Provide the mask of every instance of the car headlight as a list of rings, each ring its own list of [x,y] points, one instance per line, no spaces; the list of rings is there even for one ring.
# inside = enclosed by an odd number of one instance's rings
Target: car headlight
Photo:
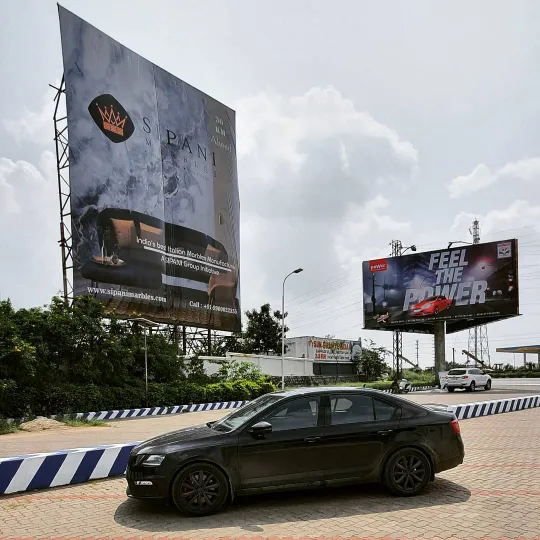
[[[148,455],[144,460],[142,464],[144,466],[150,466],[155,467],[160,465],[164,459],[166,455]]]

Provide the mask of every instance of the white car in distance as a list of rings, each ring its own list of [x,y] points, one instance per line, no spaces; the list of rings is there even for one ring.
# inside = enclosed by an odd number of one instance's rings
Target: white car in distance
[[[491,390],[492,378],[482,370],[478,368],[456,368],[449,371],[446,377],[446,386],[449,392],[453,392],[457,388],[465,389],[467,391],[474,391],[477,387],[482,387],[486,390]]]

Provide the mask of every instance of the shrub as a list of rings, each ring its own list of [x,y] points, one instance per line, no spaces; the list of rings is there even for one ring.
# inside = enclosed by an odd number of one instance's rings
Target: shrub
[[[18,418],[29,416],[71,415],[80,412],[140,408],[146,406],[145,385],[139,382],[124,387],[68,384],[47,384],[34,388],[20,388],[13,384],[4,381],[0,386],[0,416]],[[148,383],[148,406],[152,407],[211,402],[240,401],[250,400],[277,389],[266,377],[261,377],[257,380],[251,381],[242,380],[208,384],[204,385],[186,381],[180,381],[176,383]]]

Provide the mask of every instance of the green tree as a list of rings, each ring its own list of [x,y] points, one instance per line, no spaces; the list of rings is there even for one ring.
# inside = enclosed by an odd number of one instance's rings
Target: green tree
[[[29,383],[36,378],[38,366],[38,362],[35,348],[27,339],[23,339],[22,335],[15,319],[15,312],[10,301],[0,301],[0,379],[18,381],[23,381]]]
[[[388,352],[385,348],[376,346],[370,339],[368,344],[363,346],[360,359],[357,364],[358,373],[364,375],[368,382],[374,381],[380,378],[384,373],[390,369],[388,365],[385,362],[385,357]]]
[[[255,309],[246,312],[247,322],[246,330],[243,336],[244,343],[243,347],[245,352],[258,354],[263,353],[265,354],[276,353],[281,350],[281,326],[283,317],[280,311],[272,311],[269,303],[261,306],[259,312]],[[285,326],[284,330],[286,335],[288,328]],[[285,312],[284,317],[288,316]]]

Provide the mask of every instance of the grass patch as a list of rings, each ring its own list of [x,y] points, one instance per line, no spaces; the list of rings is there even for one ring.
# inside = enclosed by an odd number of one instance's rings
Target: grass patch
[[[18,425],[14,422],[8,422],[4,419],[0,419],[0,435],[12,433],[14,433],[18,431]]]
[[[104,427],[108,426],[107,422],[101,420],[87,419],[72,417],[56,417],[56,420],[65,424],[71,427]]]

